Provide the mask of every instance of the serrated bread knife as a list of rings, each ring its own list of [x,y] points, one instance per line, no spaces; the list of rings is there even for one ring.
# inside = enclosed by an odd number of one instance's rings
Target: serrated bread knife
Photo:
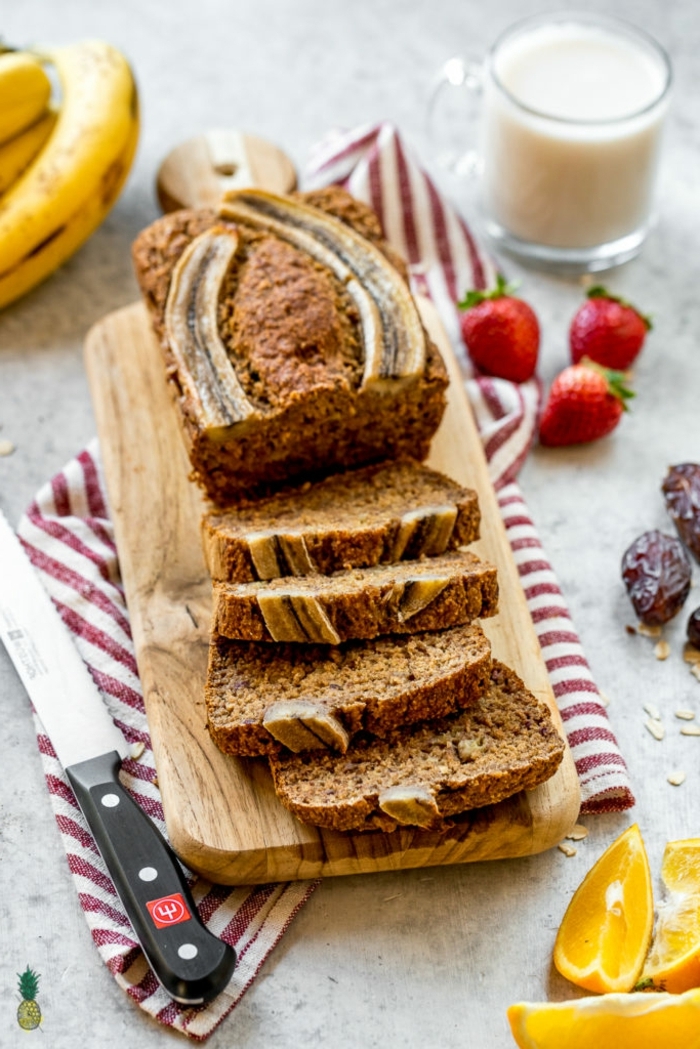
[[[234,950],[211,934],[201,922],[176,857],[153,823],[130,797],[119,781],[120,764],[130,748],[113,722],[71,636],[4,515],[0,511],[0,635],[71,784],[138,939],[153,970],[166,992],[177,1002],[194,1006],[211,1000],[227,985],[237,960]]]

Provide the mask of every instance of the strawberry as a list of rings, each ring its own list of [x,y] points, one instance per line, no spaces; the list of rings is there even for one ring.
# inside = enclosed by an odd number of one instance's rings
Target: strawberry
[[[642,314],[627,301],[610,293],[604,287],[597,285],[587,291],[588,300],[579,308],[572,321],[569,334],[572,362],[577,363],[585,356],[607,368],[622,370],[629,369],[642,348],[647,332],[652,326],[650,318]]]
[[[541,444],[549,446],[560,446],[593,441],[610,433],[616,426],[623,412],[628,409],[625,402],[634,395],[624,384],[625,377],[621,372],[609,370],[585,358],[579,363],[567,367],[554,379],[541,417],[539,434]]]
[[[470,290],[459,304],[459,308],[465,311],[460,318],[462,334],[471,359],[478,368],[487,374],[517,382],[525,382],[533,376],[537,362],[540,338],[539,324],[536,315],[528,304],[512,295],[513,288],[507,285],[503,276],[498,274],[496,288],[489,292]]]

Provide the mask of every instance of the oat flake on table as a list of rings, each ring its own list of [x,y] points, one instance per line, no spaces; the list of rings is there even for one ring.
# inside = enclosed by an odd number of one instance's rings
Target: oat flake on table
[[[661,741],[665,735],[665,729],[661,722],[655,719],[649,718],[644,723],[646,728],[656,740]]]

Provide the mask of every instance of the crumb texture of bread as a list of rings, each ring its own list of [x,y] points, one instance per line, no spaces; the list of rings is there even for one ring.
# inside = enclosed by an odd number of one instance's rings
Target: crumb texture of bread
[[[244,757],[285,752],[286,746],[266,728],[266,717],[274,704],[278,713],[310,727],[308,740],[301,733],[299,749],[324,749],[328,744],[313,736],[313,718],[320,712],[335,719],[340,727],[337,738],[343,748],[361,731],[381,736],[394,727],[450,713],[478,699],[490,682],[490,645],[478,623],[444,631],[352,642],[337,646],[285,644],[268,645],[217,638],[211,642],[205,695],[210,736],[222,751]]]
[[[480,513],[476,493],[459,485],[443,475],[416,462],[406,461],[370,466],[336,475],[314,484],[308,483],[259,501],[206,513],[201,526],[205,558],[213,579],[231,582],[243,582],[314,573],[326,575],[343,570],[437,555],[470,544],[479,538]]]
[[[344,755],[327,752],[319,754],[274,755],[269,758],[278,797],[303,822],[339,831],[392,830],[404,824],[439,830],[450,826],[450,817],[474,808],[496,803],[524,789],[531,789],[554,775],[565,751],[546,705],[537,701],[514,672],[494,660],[489,687],[477,701],[456,714],[389,732],[384,740],[360,735]]]
[[[224,220],[211,211],[180,211],[159,219],[137,237],[132,252],[137,278],[165,358],[165,367],[192,468],[192,476],[218,505],[270,493],[289,483],[323,477],[338,470],[394,458],[425,459],[444,410],[447,373],[438,350],[426,335],[426,360],[422,373],[394,383],[362,386],[364,355],[362,320],[344,282],[315,259],[277,236]],[[229,426],[210,427],[200,414],[197,399],[188,392],[189,377],[182,374],[183,365],[167,337],[166,310],[172,276],[183,253],[196,238],[215,227],[236,232],[238,244],[218,301],[218,332],[237,379],[254,409],[250,417]],[[382,238],[378,222],[371,210],[336,187],[297,198],[325,211],[362,234],[405,276],[405,269]]]
[[[422,560],[339,572],[331,576],[311,575],[240,584],[214,582],[212,632],[224,637],[255,641],[286,641],[336,644],[355,638],[371,638],[390,633],[403,634],[442,629],[497,614],[498,586],[495,567],[468,551],[459,550]]]

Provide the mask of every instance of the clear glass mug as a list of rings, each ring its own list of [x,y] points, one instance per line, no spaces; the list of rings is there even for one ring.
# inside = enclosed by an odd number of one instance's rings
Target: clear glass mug
[[[672,75],[670,61],[663,48],[643,31],[616,19],[576,12],[564,12],[533,17],[516,24],[499,37],[481,64],[454,57],[445,64],[428,106],[429,128],[433,133],[446,88],[466,88],[482,96],[478,150],[451,160],[456,173],[478,170],[483,223],[496,244],[525,260],[548,268],[577,272],[602,270],[633,258],[640,250],[653,222],[654,195],[663,121],[668,107]]]

